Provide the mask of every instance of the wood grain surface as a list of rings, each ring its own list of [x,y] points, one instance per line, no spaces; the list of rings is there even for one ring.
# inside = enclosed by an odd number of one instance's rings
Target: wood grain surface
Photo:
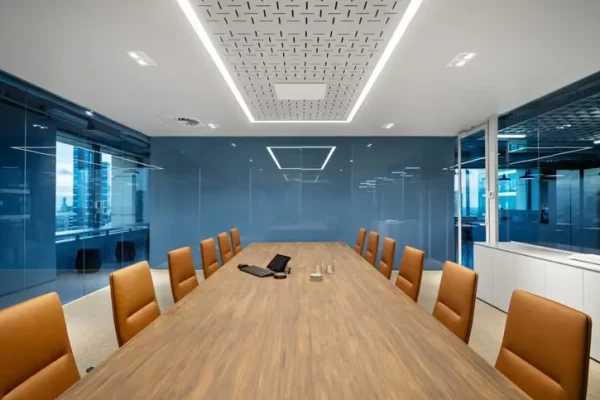
[[[100,365],[63,395],[64,399],[388,399],[442,398],[465,399],[527,398],[524,394],[478,355],[411,300],[344,243],[257,243],[249,246],[227,264]],[[291,275],[285,280],[260,278],[238,271],[237,264],[244,263],[265,266],[277,252],[291,256]],[[309,277],[316,264],[335,262],[335,274],[324,276],[323,282],[310,282]]]

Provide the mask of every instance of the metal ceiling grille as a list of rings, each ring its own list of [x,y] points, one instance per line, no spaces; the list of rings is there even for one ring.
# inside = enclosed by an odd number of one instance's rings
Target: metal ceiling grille
[[[281,0],[277,1],[259,0],[195,0],[197,12],[230,72],[256,120],[260,121],[279,120],[345,120],[408,5],[408,0]],[[324,100],[278,100],[273,85],[278,83],[326,83],[328,87]]]
[[[585,141],[600,140],[600,93],[598,93],[539,116],[508,127],[501,130],[500,133],[507,134],[526,134],[528,139],[534,139],[539,135],[539,140],[556,142],[565,141]]]

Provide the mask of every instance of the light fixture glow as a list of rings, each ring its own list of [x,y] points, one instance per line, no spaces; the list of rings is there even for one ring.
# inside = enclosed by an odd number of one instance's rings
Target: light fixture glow
[[[236,144],[232,142],[231,145],[232,147],[236,147]]]
[[[476,56],[476,53],[470,52],[462,52],[464,53],[460,53],[451,60],[447,65],[447,67],[462,67],[464,66],[471,60]]]
[[[391,129],[394,125],[394,123],[386,123],[388,124],[384,124],[382,127],[385,129]]]
[[[127,53],[134,61],[135,61],[141,66],[156,66],[156,64],[145,52],[139,51],[131,51]]]
[[[522,139],[526,138],[526,135],[524,134],[498,134],[497,137],[499,139]]]
[[[55,146],[11,146],[11,149],[23,151],[46,156],[56,158],[56,151],[48,153],[41,150],[57,149]],[[163,170],[163,168],[158,166],[152,165],[122,157],[117,155],[111,154],[111,158],[116,158],[125,161],[130,162],[137,165],[141,165],[150,169]],[[89,149],[85,150],[94,153],[103,154],[99,151]],[[100,166],[101,165],[96,163],[90,162],[86,162],[87,164]],[[123,169],[131,169],[130,167],[122,168]],[[137,169],[141,169],[143,168],[135,167]],[[114,165],[112,168],[115,169]]]
[[[209,123],[208,126],[212,129],[217,129],[219,126],[218,125],[213,123]]]
[[[336,149],[336,146],[266,146],[266,148],[277,167],[281,170],[294,170],[311,171],[324,170],[332,155]],[[311,168],[293,167],[289,167],[283,168],[280,164],[272,149],[330,149],[330,150],[324,162],[320,168]]]
[[[91,117],[95,116],[94,115],[94,112],[90,110],[86,110],[88,111],[85,111],[86,116]]]
[[[411,0],[374,68],[364,87],[346,120],[333,120],[323,121],[313,120],[309,121],[297,120],[281,120],[269,121],[255,120],[242,95],[210,39],[210,36],[205,29],[202,24],[189,0],[177,0],[177,2],[212,59],[232,93],[248,119],[252,123],[350,123],[353,119],[363,103],[391,55],[407,29],[417,12],[423,1],[424,0]]]
[[[598,140],[594,140],[593,143],[594,144],[600,144],[600,139],[596,139]]]
[[[372,143],[370,143],[368,144],[367,145],[368,148],[372,146]]]
[[[177,0],[177,2],[192,26],[192,27],[201,41],[233,94],[236,100],[251,123],[256,122],[237,87],[234,82],[225,65],[219,56],[217,51],[212,43],[208,34],[202,25],[189,0]]]
[[[554,154],[539,157],[531,159],[518,161],[516,162],[509,163],[509,165],[514,165],[531,162],[558,156],[569,154],[586,150],[591,149],[593,148],[591,147],[583,147],[581,148],[575,148],[575,150],[571,150]]]

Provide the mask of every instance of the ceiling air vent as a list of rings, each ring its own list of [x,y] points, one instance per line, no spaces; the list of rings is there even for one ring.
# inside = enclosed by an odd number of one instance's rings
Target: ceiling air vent
[[[196,118],[190,117],[175,117],[165,118],[157,117],[162,123],[168,126],[173,127],[179,127],[179,128],[183,127],[187,128],[200,127],[204,127],[205,125],[203,122]]]

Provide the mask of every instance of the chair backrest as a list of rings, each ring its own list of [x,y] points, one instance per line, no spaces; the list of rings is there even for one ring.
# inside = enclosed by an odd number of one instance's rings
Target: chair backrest
[[[218,234],[217,238],[219,246],[221,261],[223,265],[233,258],[233,253],[232,253],[228,235],[226,232],[221,232],[223,233]]]
[[[210,238],[204,240],[200,243],[201,255],[204,276],[206,280],[213,274],[218,271],[219,267],[219,263],[217,257],[217,252],[215,243],[214,239]]]
[[[535,399],[585,399],[587,392],[592,320],[588,315],[566,306],[521,290],[515,290],[512,295],[502,343],[495,367],[531,397]]]
[[[412,299],[417,302],[420,291],[421,282],[424,265],[424,261],[425,255],[423,251],[407,246],[405,246],[399,269],[399,273],[395,284],[399,288]]]
[[[362,253],[366,237],[366,229],[364,228],[360,228],[358,234],[354,250],[357,254],[362,255]]]
[[[0,311],[0,399],[55,399],[80,379],[68,336],[62,305],[57,293],[49,293],[13,306]]]
[[[384,240],[381,258],[378,269],[388,280],[390,280],[393,267],[393,263],[395,255],[395,251],[396,241],[388,237],[387,236]]]
[[[475,307],[478,276],[476,272],[453,262],[447,261],[444,264],[439,290],[433,312],[433,316],[444,325],[459,338],[468,344],[471,332]]]
[[[157,301],[149,265],[146,261],[142,261],[114,272],[109,275],[115,330],[119,346],[122,346],[156,319],[160,316],[161,312]]]
[[[242,250],[243,249],[238,228],[232,228],[230,231],[231,242],[233,250],[233,254],[235,255],[239,254]]]
[[[377,255],[379,235],[377,232],[371,231],[368,236],[367,245],[364,256],[363,255],[364,259],[372,265],[375,266],[375,263]]]
[[[174,302],[177,302],[198,286],[198,280],[196,274],[191,247],[185,247],[168,252],[168,267],[172,293]]]

